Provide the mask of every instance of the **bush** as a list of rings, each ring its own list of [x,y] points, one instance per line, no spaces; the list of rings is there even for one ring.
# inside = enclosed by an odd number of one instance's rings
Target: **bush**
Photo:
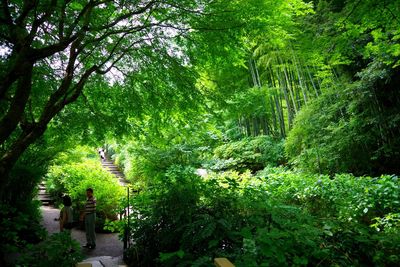
[[[248,137],[236,142],[231,142],[218,147],[214,151],[214,158],[209,167],[214,170],[237,170],[242,171],[249,169],[253,171],[257,171],[269,166],[277,166],[285,163],[284,150],[283,141],[274,138],[270,136],[258,136],[256,137]]]
[[[394,265],[400,252],[400,238],[392,233],[397,233],[398,218],[394,214],[399,212],[399,206],[396,198],[399,192],[399,183],[397,177],[385,176],[379,178],[357,177],[347,174],[338,175],[333,179],[327,176],[314,175],[290,171],[282,168],[269,168],[254,176],[249,172],[239,173],[230,171],[219,174],[210,173],[205,179],[195,175],[194,169],[180,166],[172,166],[150,186],[134,196],[130,205],[135,207],[130,219],[130,238],[135,242],[126,253],[127,262],[132,266],[205,266],[210,265],[214,257],[227,257],[238,266],[312,266],[320,264],[327,266],[389,266]],[[385,229],[377,232],[376,227]]]
[[[1,200],[0,205],[0,265],[8,260],[7,257],[9,253],[14,253],[22,249],[27,245],[31,243],[37,243],[45,237],[45,230],[40,224],[41,216],[39,208],[40,206],[40,201],[34,200],[37,193],[37,185],[44,171],[42,167],[33,162],[27,163],[33,156],[28,152],[16,165],[13,169],[10,176],[10,181],[6,187],[7,189]]]
[[[203,266],[211,264],[213,258],[217,256],[227,256],[239,266],[258,266],[269,262],[271,266],[294,265],[304,265],[315,262],[326,254],[320,250],[319,246],[322,242],[323,231],[316,227],[316,221],[296,207],[292,206],[272,206],[267,195],[250,186],[242,186],[238,180],[249,180],[250,176],[248,172],[241,175],[233,172],[220,175],[213,174],[205,180],[194,174],[194,169],[175,166],[169,168],[164,177],[136,196],[131,204],[136,208],[131,218],[130,237],[136,243],[126,252],[127,261],[132,266]]]
[[[341,93],[336,86],[325,92],[302,109],[296,116],[293,128],[289,133],[285,145],[285,149],[291,163],[302,170],[333,175],[338,172],[349,172],[359,175],[380,175],[384,173],[395,174],[400,173],[400,142],[398,137],[400,133],[399,99],[397,95],[400,76],[399,67],[394,69],[377,61],[371,63],[364,69],[356,75],[357,81],[350,85],[344,84]]]
[[[172,165],[201,165],[199,160],[201,149],[190,145],[173,145],[162,148],[152,145],[139,145],[132,141],[131,143],[123,147],[115,157],[116,162],[124,172],[126,178],[132,182],[132,183],[144,185],[152,180],[153,178],[162,174]]]
[[[326,175],[319,175],[295,172],[276,168],[274,169],[267,169],[259,173],[260,178],[256,180],[256,186],[263,188],[270,197],[278,203],[299,206],[313,216],[319,218],[320,226],[324,231],[325,237],[324,247],[331,249],[328,261],[342,265],[369,265],[390,266],[396,262],[397,256],[400,251],[400,238],[395,234],[399,229],[396,223],[396,215],[400,210],[400,202],[398,198],[400,194],[400,183],[397,177],[385,175],[377,178],[367,177],[356,177],[350,174],[337,174],[333,179]]]
[[[46,175],[47,189],[53,196],[58,197],[63,194],[69,194],[73,201],[73,207],[76,213],[84,209],[86,198],[86,189],[90,187],[94,189],[94,194],[97,200],[97,214],[98,218],[96,227],[98,231],[103,229],[105,219],[110,219],[115,220],[120,200],[124,194],[124,189],[118,183],[117,179],[110,173],[103,169],[95,152],[88,152],[88,150],[80,148],[76,150],[61,154],[50,168],[48,174]],[[75,215],[77,220],[78,214]]]
[[[400,182],[397,176],[384,175],[378,178],[368,177],[356,177],[350,174],[338,174],[331,178],[326,175],[320,175],[303,173],[280,169],[266,169],[258,174],[265,182],[257,186],[262,186],[271,197],[276,200],[288,204],[300,205],[305,208],[314,215],[335,217],[343,222],[350,222],[354,221],[370,225],[375,217],[381,217],[387,214],[400,211]]]
[[[22,253],[17,261],[16,266],[44,267],[59,266],[74,266],[83,259],[83,255],[81,251],[80,244],[72,238],[69,232],[65,231],[53,234],[40,244],[28,246]]]

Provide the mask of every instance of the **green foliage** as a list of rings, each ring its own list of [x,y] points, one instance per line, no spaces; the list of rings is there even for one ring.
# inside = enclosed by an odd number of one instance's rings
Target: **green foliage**
[[[267,166],[277,166],[285,162],[284,153],[283,141],[269,136],[259,136],[254,138],[249,137],[235,142],[230,142],[224,145],[217,147],[214,151],[214,158],[211,162],[210,168],[216,170],[225,170],[230,169],[242,171],[248,169],[255,171],[262,169]]]
[[[204,178],[194,175],[194,169],[177,166],[172,166],[149,187],[134,196],[130,205],[135,207],[130,219],[130,238],[135,241],[126,254],[129,266],[201,266],[210,264],[214,257],[227,257],[238,266],[305,266],[321,264],[328,266],[361,266],[370,265],[389,266],[397,262],[400,249],[400,240],[396,235],[398,231],[398,221],[400,184],[396,176],[383,176],[379,178],[355,177],[349,174],[337,175],[333,180],[327,176],[300,173],[278,168],[268,168],[253,177],[249,171],[241,174],[235,172],[213,173]]]
[[[375,62],[358,74],[360,80],[351,85],[344,84],[344,92],[339,92],[335,89],[326,92],[301,111],[296,118],[295,124],[286,141],[286,153],[294,165],[308,171],[332,174],[336,172],[352,172],[360,175],[367,174],[398,173],[400,164],[399,159],[400,143],[398,139],[399,130],[398,99],[395,95],[396,85],[400,76],[386,66]]]
[[[38,143],[22,156],[11,173],[10,178],[12,182],[8,182],[6,187],[7,191],[3,194],[3,198],[0,203],[0,238],[1,242],[0,249],[0,263],[8,258],[9,253],[15,253],[22,249],[28,244],[33,243],[37,243],[45,237],[45,231],[40,224],[41,214],[39,209],[41,201],[35,200],[37,193],[36,187],[39,182],[41,177],[45,172],[47,165],[45,162],[46,156],[48,151],[38,151]]]
[[[399,240],[394,233],[398,232],[398,226],[396,222],[396,215],[400,209],[400,203],[398,199],[400,192],[400,185],[397,176],[383,176],[379,178],[363,177],[355,177],[349,174],[336,175],[332,180],[329,176],[299,173],[277,169],[268,169],[258,174],[266,179],[264,185],[264,180],[258,180],[257,184],[267,191],[271,198],[279,203],[300,206],[312,215],[318,217],[326,239],[322,247],[331,250],[330,261],[358,265],[367,264],[390,265],[397,261],[396,254],[400,247]],[[379,231],[385,229],[383,233]]]
[[[400,208],[400,202],[398,198],[400,194],[400,184],[397,176],[383,176],[379,178],[363,177],[358,178],[350,174],[338,174],[332,179],[328,176],[324,175],[306,174],[285,170],[267,169],[259,173],[260,176],[269,180],[262,187],[270,194],[272,198],[288,204],[300,205],[306,208],[313,214],[320,216],[333,216],[343,222],[348,222],[355,221],[360,223],[371,224],[372,220],[377,216],[383,216],[390,213],[397,212]]]
[[[131,219],[131,238],[136,242],[127,253],[129,263],[134,266],[139,265],[186,266],[209,264],[216,255],[227,256],[240,266],[251,266],[269,262],[276,262],[278,267],[284,264],[289,265],[295,261],[304,265],[315,257],[319,257],[318,246],[322,232],[315,227],[313,219],[298,208],[287,206],[272,206],[268,204],[267,195],[257,191],[250,187],[242,187],[238,182],[238,178],[249,179],[249,173],[240,176],[234,173],[223,175],[213,175],[204,180],[194,174],[194,169],[172,166],[161,179],[150,188],[135,196],[131,205],[137,207]],[[159,255],[159,262],[154,261]],[[306,259],[304,255],[309,255]]]
[[[324,173],[351,172],[360,175],[379,175],[383,173],[399,173],[399,157],[400,145],[397,137],[399,133],[399,112],[398,83],[400,78],[398,69],[399,57],[399,21],[396,16],[399,12],[400,1],[381,2],[368,0],[351,2],[325,1],[317,1],[315,15],[308,16],[303,22],[308,26],[298,40],[305,54],[321,70],[316,74],[323,94],[299,113],[286,143],[286,150],[289,158],[296,166],[308,171]]]
[[[378,231],[382,230],[388,233],[396,235],[399,232],[400,228],[400,214],[398,213],[389,213],[382,217],[383,218],[378,217],[374,218],[375,223],[370,226],[373,227]]]
[[[43,239],[46,236],[45,229],[41,226],[40,221],[41,217],[39,211],[39,204],[37,200],[33,202],[25,202],[25,206],[20,206],[22,202],[12,206],[4,203],[0,204],[0,237],[2,241],[0,246],[1,254],[1,258],[0,262],[9,261],[9,256],[20,251],[32,243],[37,243]]]
[[[19,257],[15,266],[25,267],[26,266],[38,267],[65,266],[74,266],[83,259],[83,255],[81,251],[80,244],[76,240],[72,239],[70,233],[66,231],[60,233],[56,233],[50,236],[42,242],[36,245],[31,245],[27,247],[27,249],[22,252],[20,257]]]
[[[40,239],[39,216],[34,189],[51,161],[51,166],[46,178],[49,192],[56,198],[65,193],[73,197],[75,212],[83,207],[86,187],[94,188],[98,204],[98,222],[114,218],[123,192],[111,175],[101,170],[96,151],[80,146],[52,159],[62,147],[108,139],[122,139],[126,144],[107,146],[109,153],[140,192],[132,200],[133,211],[130,230],[134,245],[127,253],[131,265],[194,266],[209,265],[215,256],[226,256],[238,266],[391,266],[399,263],[399,184],[397,176],[384,175],[400,172],[400,126],[398,86],[400,57],[399,1],[352,1],[322,0],[307,3],[301,0],[196,1],[190,0],[170,0],[146,4],[142,1],[112,1],[101,4],[97,1],[64,1],[48,9],[49,1],[34,1],[31,6],[20,0],[3,7],[0,43],[0,75],[6,83],[0,96],[2,141],[0,145],[0,167],[1,227],[2,253],[12,252]],[[77,255],[73,244],[66,236],[56,235],[21,258],[21,265],[29,265],[37,257],[45,257],[53,266],[57,256],[66,257],[65,265],[72,265]],[[195,175],[194,169],[181,166],[206,167],[224,173],[212,173],[202,178]],[[284,142],[287,156],[296,171],[270,167],[253,176],[257,170],[287,163],[283,151]],[[126,229],[123,221],[106,223],[108,229]],[[276,140],[272,136],[285,137],[289,131],[287,140]],[[221,145],[223,138],[235,141]],[[70,258],[62,253],[66,251],[73,250]],[[352,174],[377,177],[356,177]]]
[[[119,185],[117,180],[114,176],[103,169],[99,160],[97,153],[94,149],[90,149],[86,147],[79,147],[75,149],[60,154],[54,162],[46,176],[46,184],[48,192],[57,198],[63,194],[69,194],[73,201],[73,209],[77,212],[83,209],[86,198],[86,189],[90,187],[94,189],[94,194],[97,200],[97,209],[98,221],[97,229],[102,230],[105,218],[116,219],[118,204],[121,198],[124,194],[123,188]]]
[[[192,144],[180,144],[176,145],[172,144],[164,147],[153,140],[153,144],[145,145],[140,145],[136,142],[132,141],[124,146],[120,146],[117,148],[118,152],[115,157],[115,162],[120,166],[127,178],[133,183],[143,184],[151,183],[154,178],[164,173],[170,166],[178,164],[181,165],[200,165],[200,159],[204,153],[208,151],[208,147],[198,147]]]

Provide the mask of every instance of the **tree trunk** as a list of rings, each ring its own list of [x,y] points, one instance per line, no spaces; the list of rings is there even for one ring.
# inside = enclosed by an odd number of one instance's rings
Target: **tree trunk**
[[[318,89],[317,88],[313,80],[313,78],[310,73],[309,68],[306,66],[307,71],[310,81],[315,92],[316,97],[320,96],[319,95]]]
[[[274,98],[272,95],[270,98],[270,103],[272,114],[272,124],[273,122],[272,127],[273,125],[272,133],[274,134],[278,133],[277,120],[277,116],[275,110],[274,102]]]
[[[10,106],[5,116],[1,118],[0,125],[0,142],[2,145],[13,132],[17,127],[22,117],[27,103],[29,98],[32,86],[32,79],[33,63],[26,61],[21,69],[24,71],[24,75],[19,78],[17,83],[15,95],[11,101]]]
[[[10,181],[10,177],[9,176],[12,169],[20,157],[27,148],[31,144],[35,141],[45,132],[46,126],[44,125],[37,125],[37,126],[27,131],[23,131],[19,136],[10,149],[7,150],[7,151],[0,160],[0,198],[1,200],[5,189]]]
[[[278,96],[274,95],[275,103],[277,110],[279,122],[280,130],[281,137],[284,138],[286,136],[285,131],[285,123],[284,119],[282,106],[280,105]]]
[[[280,73],[279,72],[278,77],[280,82],[280,86],[283,93],[287,108],[288,116],[288,123],[289,129],[291,128],[293,117],[293,113],[291,105],[290,97],[289,97],[285,82]],[[281,110],[283,109],[282,105],[280,106]]]

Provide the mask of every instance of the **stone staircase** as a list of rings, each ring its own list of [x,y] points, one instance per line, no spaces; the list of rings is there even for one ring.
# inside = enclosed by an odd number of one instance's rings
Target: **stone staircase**
[[[130,183],[126,180],[124,175],[112,161],[108,159],[106,159],[101,162],[104,169],[105,169],[109,172],[115,176],[121,186],[125,186]],[[54,201],[51,197],[46,191],[46,187],[44,182],[42,181],[38,186],[38,193],[37,200],[41,201],[43,207],[44,206],[48,206],[53,205]]]
[[[121,186],[126,186],[129,182],[126,180],[124,175],[112,161],[108,159],[104,159],[106,160],[102,160],[102,165],[104,169],[105,169],[116,177],[118,181]]]
[[[38,186],[38,194],[37,199],[42,202],[42,206],[50,206],[54,201],[51,197],[46,191],[45,183],[42,181]]]

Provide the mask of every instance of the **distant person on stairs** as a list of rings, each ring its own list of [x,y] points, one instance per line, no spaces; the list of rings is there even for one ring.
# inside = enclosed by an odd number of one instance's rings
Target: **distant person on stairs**
[[[104,160],[106,159],[105,152],[103,148],[100,148],[98,151],[101,159]]]
[[[85,227],[87,244],[83,247],[93,249],[96,247],[95,223],[96,217],[96,200],[94,196],[93,195],[93,189],[89,187],[86,191],[87,199],[85,206]]]
[[[73,227],[73,219],[72,206],[71,208],[72,203],[71,198],[67,195],[66,194],[63,198],[63,203],[64,207],[61,209],[60,214],[59,220],[60,224],[60,231],[64,231],[64,229],[72,229]]]

